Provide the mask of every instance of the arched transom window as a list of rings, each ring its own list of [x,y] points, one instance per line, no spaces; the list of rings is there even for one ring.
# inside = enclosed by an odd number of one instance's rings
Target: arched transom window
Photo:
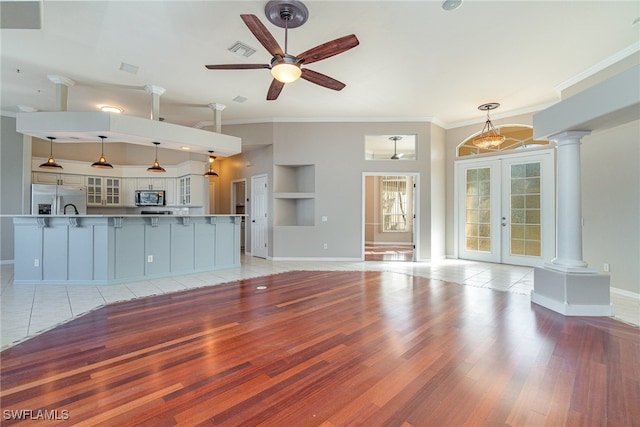
[[[533,140],[533,127],[522,125],[505,125],[498,128],[501,134],[506,137],[504,142],[496,148],[482,148],[474,145],[473,140],[478,136],[480,132],[469,137],[458,146],[457,151],[457,157],[462,157],[481,154],[500,152],[498,151],[525,149],[542,146],[550,144],[548,140]]]

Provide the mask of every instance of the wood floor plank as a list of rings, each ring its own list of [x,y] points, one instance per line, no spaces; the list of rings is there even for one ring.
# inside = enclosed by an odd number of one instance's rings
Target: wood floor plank
[[[606,318],[565,317],[529,302],[529,297],[390,272],[342,271],[296,271],[113,304],[103,307],[6,350],[0,354],[0,404],[3,414],[21,410],[69,411],[69,420],[37,420],[38,425],[72,425],[227,426],[248,425],[300,426],[393,425],[403,426],[450,425],[585,425],[634,426],[640,419],[640,329]],[[2,425],[33,425],[36,421],[4,417]]]

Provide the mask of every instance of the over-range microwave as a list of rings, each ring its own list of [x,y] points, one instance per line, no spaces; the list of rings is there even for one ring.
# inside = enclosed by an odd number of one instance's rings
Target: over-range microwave
[[[163,190],[158,191],[146,190],[135,190],[135,204],[138,206],[165,206],[165,191]]]

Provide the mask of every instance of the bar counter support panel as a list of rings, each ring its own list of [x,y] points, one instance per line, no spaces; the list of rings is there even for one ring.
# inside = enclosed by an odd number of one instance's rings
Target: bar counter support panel
[[[14,284],[51,284],[104,285],[240,267],[240,249],[241,215],[209,215],[189,216],[167,215],[158,216],[142,215],[109,216],[103,215],[73,216],[25,216],[14,217],[15,244],[15,269]]]

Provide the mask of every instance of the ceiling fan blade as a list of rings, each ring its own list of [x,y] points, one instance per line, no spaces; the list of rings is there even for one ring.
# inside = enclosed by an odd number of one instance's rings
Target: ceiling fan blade
[[[267,98],[265,99],[270,100],[276,100],[281,92],[285,84],[275,79],[273,79],[268,91]]]
[[[251,69],[265,69],[263,68],[269,69],[271,65],[267,64],[222,64],[220,65],[205,65],[206,69],[217,70],[230,70]]]
[[[272,56],[279,55],[283,56],[284,53],[278,43],[269,31],[255,15],[249,14],[242,14],[241,17],[244,22],[256,38]]]
[[[346,85],[343,83],[324,74],[307,69],[302,69],[302,73],[301,78],[302,78],[308,81],[324,87],[338,91],[342,90]]]
[[[359,45],[359,41],[355,35],[351,34],[322,44],[297,55],[298,59],[302,60],[305,65],[325,59],[343,52]]]

